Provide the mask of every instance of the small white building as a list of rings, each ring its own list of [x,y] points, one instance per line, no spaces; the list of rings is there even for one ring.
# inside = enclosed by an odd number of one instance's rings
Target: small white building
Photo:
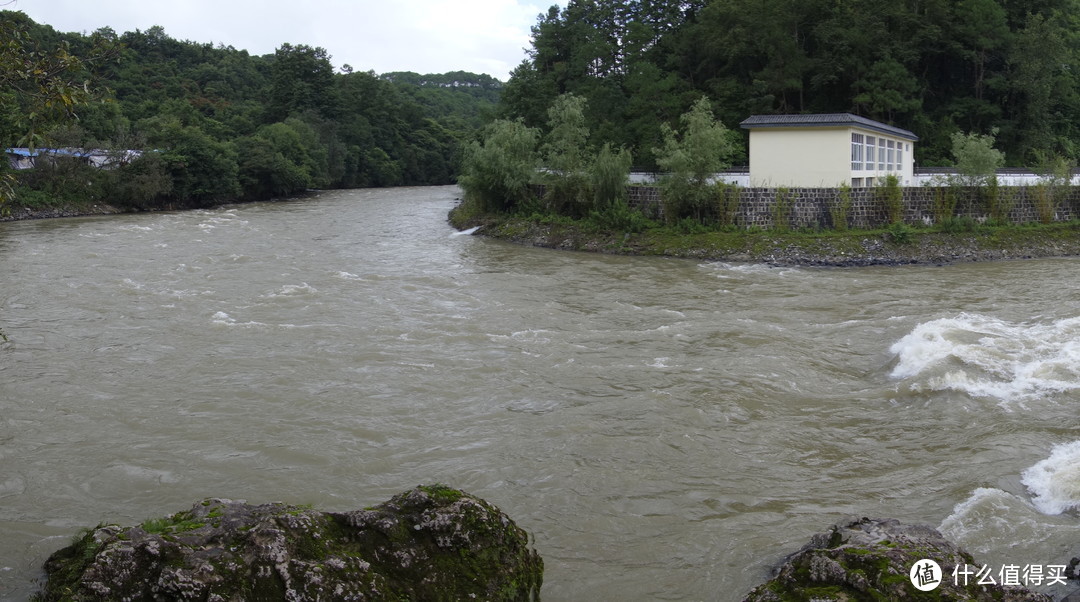
[[[89,149],[63,148],[55,149],[45,148],[32,150],[28,148],[8,148],[4,150],[8,157],[10,168],[17,170],[31,169],[36,166],[39,159],[49,160],[59,157],[70,157],[82,160],[90,166],[105,169],[109,169],[128,164],[141,156],[143,151],[135,150],[126,150],[110,151],[98,149]]]
[[[919,138],[909,131],[848,113],[834,114],[778,115],[754,115],[743,121],[740,126],[749,131],[750,186],[758,187],[833,188],[845,182],[855,188],[873,186],[882,175],[896,174],[903,186],[915,185],[913,170],[913,145]]]

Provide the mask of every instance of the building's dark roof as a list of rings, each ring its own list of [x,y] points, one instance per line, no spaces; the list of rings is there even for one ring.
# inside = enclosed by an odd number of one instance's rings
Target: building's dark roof
[[[835,113],[831,114],[800,114],[778,115],[752,115],[740,124],[744,129],[767,128],[820,127],[858,127],[904,138],[914,141],[918,140],[918,136],[907,130],[892,126],[849,113]]]

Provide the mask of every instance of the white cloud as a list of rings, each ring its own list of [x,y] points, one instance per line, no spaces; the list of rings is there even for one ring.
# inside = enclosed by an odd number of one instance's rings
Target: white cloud
[[[284,42],[324,47],[332,56],[335,67],[347,63],[360,70],[436,73],[458,70],[486,73],[503,80],[525,57],[524,49],[530,45],[530,28],[548,6],[527,0],[478,0],[460,3],[443,0],[352,1],[344,0],[194,0],[174,1],[120,0],[19,0],[2,8],[24,11],[38,23],[48,24],[61,31],[90,32],[106,25],[121,33],[161,25],[172,38],[203,43],[222,43],[257,54],[271,53]]]

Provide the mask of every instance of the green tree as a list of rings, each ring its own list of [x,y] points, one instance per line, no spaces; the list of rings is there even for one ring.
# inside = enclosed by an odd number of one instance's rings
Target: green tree
[[[735,149],[730,132],[723,124],[715,119],[708,99],[702,96],[680,119],[684,129],[681,134],[665,124],[662,128],[663,146],[654,150],[659,166],[667,172],[659,181],[665,200],[666,217],[670,220],[677,220],[690,213],[700,220],[711,201],[712,193],[709,181],[717,172],[730,165],[729,161]]]
[[[608,210],[626,204],[627,188],[632,159],[630,152],[625,148],[613,151],[610,144],[605,144],[598,153],[589,172],[590,178],[590,184],[593,194],[593,204],[596,209],[601,211]]]
[[[81,56],[72,51],[70,43],[62,40],[51,47],[44,47],[40,35],[35,37],[32,32],[32,22],[24,14],[5,11],[0,15],[0,142],[4,147],[21,146],[33,148],[40,144],[51,128],[76,121],[79,109],[107,92],[92,69],[118,57],[115,34],[106,29],[95,32],[84,42],[85,52]],[[0,214],[7,212],[9,203],[13,196],[13,176],[4,173],[0,178]]]
[[[534,177],[538,162],[537,151],[538,130],[526,126],[520,121],[496,120],[486,129],[482,142],[474,141],[465,147],[462,168],[459,183],[465,194],[465,202],[479,212],[510,211],[529,203],[531,196],[530,183]]]
[[[953,156],[961,185],[972,186],[981,186],[988,185],[991,179],[996,179],[996,170],[1004,165],[1004,153],[994,148],[997,131],[995,127],[989,134],[983,134],[955,132],[951,135]]]
[[[1080,97],[1077,93],[1080,75],[1080,60],[1076,53],[1076,44],[1080,38],[1061,13],[1055,12],[1048,16],[1043,14],[1028,14],[1023,29],[1016,33],[1008,60],[1009,103],[1018,107],[1024,118],[1015,120],[1015,125],[1009,133],[1011,147],[1023,150],[1023,158],[1026,163],[1038,163],[1040,155],[1058,153],[1074,156],[1077,150],[1078,130],[1073,117],[1080,113]]]
[[[585,99],[571,94],[565,94],[558,97],[549,109],[549,130],[541,146],[541,153],[545,168],[543,180],[547,186],[546,201],[549,207],[558,213],[566,213],[579,216],[588,213],[588,162],[587,158],[589,131],[585,124]]]
[[[313,48],[303,44],[294,46],[286,42],[276,50],[271,68],[271,85],[267,107],[268,115],[271,121],[282,121],[293,113],[311,109],[323,116],[332,116],[337,104],[334,95],[333,68],[328,52],[320,47]]]
[[[171,194],[173,184],[170,175],[160,154],[155,152],[147,152],[113,170],[99,171],[99,175],[108,177],[110,181],[106,190],[105,200],[115,206],[142,209],[152,209],[160,206],[158,202],[161,198],[167,197]]]
[[[163,148],[161,157],[172,179],[172,197],[181,201],[194,201],[201,204],[210,204],[235,199],[240,193],[236,152],[231,145],[213,139],[197,126],[185,126],[176,121],[165,121],[151,142]]]
[[[301,166],[285,157],[283,153],[271,147],[264,138],[256,136],[239,138],[233,142],[238,159],[238,181],[244,197],[251,200],[263,200],[289,195],[308,187],[310,180],[309,176]]]

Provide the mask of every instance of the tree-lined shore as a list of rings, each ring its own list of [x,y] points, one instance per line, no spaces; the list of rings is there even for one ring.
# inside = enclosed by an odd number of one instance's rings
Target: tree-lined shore
[[[24,147],[39,155],[36,169],[13,172],[5,166],[5,196],[38,213],[90,211],[94,205],[108,205],[123,210],[207,205],[281,197],[312,189],[445,184],[454,182],[459,146],[493,116],[503,83],[486,75],[458,72],[444,74],[376,73],[333,64],[329,50],[300,43],[282,43],[273,54],[257,56],[231,46],[176,40],[160,27],[120,34],[106,27],[90,33],[63,33],[34,22],[21,12],[1,11],[0,36],[4,43],[0,59],[0,140],[5,148]],[[142,151],[137,159],[126,158],[114,169],[94,169],[71,157],[46,157],[51,148],[93,149],[110,152]]]
[[[663,124],[672,125],[698,98],[707,97],[718,120],[731,129],[752,114],[851,113],[907,129],[920,136],[916,161],[921,166],[950,165],[953,133],[999,131],[998,141],[1009,166],[1034,166],[1056,154],[1075,159],[1080,141],[1080,33],[1078,0],[924,0],[905,2],[882,0],[697,0],[674,2],[570,0],[563,9],[555,5],[537,21],[527,59],[514,71],[500,103],[500,116],[544,128],[547,109],[560,94],[572,93],[587,100],[586,120],[599,147],[606,143],[633,150],[635,164],[649,169],[658,165],[653,150],[661,147]]]

